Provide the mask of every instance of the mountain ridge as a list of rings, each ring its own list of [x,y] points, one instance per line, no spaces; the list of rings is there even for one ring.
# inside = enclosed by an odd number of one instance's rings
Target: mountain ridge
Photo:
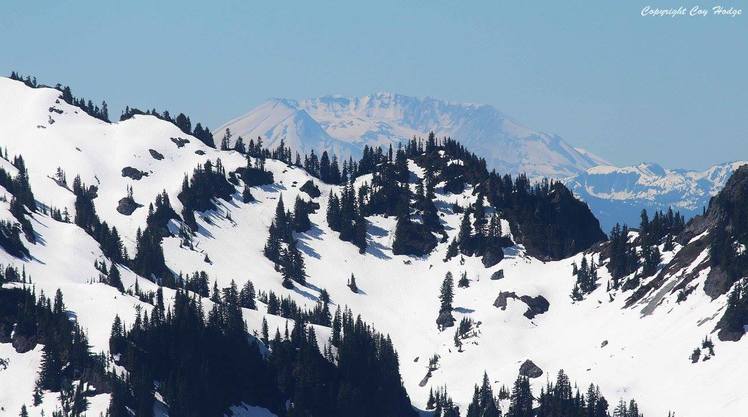
[[[682,417],[740,414],[748,405],[740,391],[748,366],[742,359],[746,342],[714,341],[715,356],[695,361],[688,356],[715,327],[728,301],[725,292],[714,298],[702,290],[709,271],[708,249],[687,245],[693,238],[668,242],[668,234],[647,241],[662,253],[651,274],[638,265],[630,266],[620,278],[611,276],[610,245],[602,242],[578,254],[592,240],[549,259],[538,259],[523,243],[523,233],[552,233],[574,243],[573,234],[551,222],[540,221],[523,231],[524,219],[553,218],[559,211],[553,199],[566,197],[550,184],[527,184],[524,178],[497,177],[491,182],[470,180],[484,175],[480,162],[454,142],[410,145],[413,157],[374,155],[350,186],[326,183],[315,171],[295,166],[290,155],[280,152],[277,160],[266,148],[260,156],[213,149],[168,121],[142,114],[118,123],[105,123],[57,100],[57,90],[31,88],[0,78],[0,91],[8,100],[0,103],[0,134],[8,159],[20,154],[26,163],[3,160],[0,164],[15,176],[13,182],[0,184],[0,218],[19,231],[21,219],[33,225],[35,242],[20,233],[15,238],[30,251],[27,257],[0,250],[0,264],[17,270],[2,287],[27,287],[52,296],[59,288],[65,299],[65,310],[87,331],[92,351],[110,353],[112,319],[118,315],[128,328],[140,318],[159,316],[157,291],[162,291],[163,305],[172,306],[186,275],[188,293],[217,318],[226,304],[220,298],[252,283],[257,292],[256,306],[237,309],[252,341],[261,339],[263,333],[305,335],[318,344],[312,352],[324,367],[334,366],[333,328],[315,321],[300,333],[291,300],[306,311],[324,311],[324,304],[350,308],[391,340],[399,358],[400,380],[414,408],[421,412],[429,408],[429,391],[444,388],[464,413],[485,371],[488,387],[508,393],[520,370],[532,368],[527,383],[537,394],[561,369],[582,388],[594,382],[610,404],[636,396],[641,411],[649,417],[663,416],[673,409]],[[34,385],[43,355],[42,345],[22,354],[2,338],[0,358],[9,358],[7,370],[0,369],[0,403],[6,405],[0,416],[15,416],[23,403],[32,415],[50,414],[60,405],[57,391],[44,391],[42,404],[32,406]],[[99,237],[74,217],[92,206],[100,219],[117,228],[130,255],[137,258],[144,235],[152,236],[156,225],[162,234],[150,250],[159,252],[175,283],[137,272],[130,262],[116,264],[105,253]],[[428,231],[435,244],[424,256],[400,255],[395,247],[404,217],[412,225],[436,223],[445,236]],[[350,230],[333,225],[329,216],[338,195],[338,210],[360,210],[360,206],[386,205],[393,213],[367,213],[353,218],[355,226],[365,225],[364,251],[343,235]],[[265,251],[276,226],[283,226],[284,250],[302,259],[306,276],[285,286],[287,265],[272,261]],[[104,414],[115,392],[90,391],[89,415]],[[682,268],[695,276],[686,298],[668,289]],[[27,180],[40,207],[37,211],[19,210],[17,205]],[[644,256],[639,232],[629,231],[624,238],[634,246],[624,255]],[[649,285],[680,253],[686,264],[663,274],[664,286]],[[188,193],[197,190],[209,203],[205,211],[192,210]],[[128,215],[115,210],[123,196],[144,205]],[[502,254],[491,261],[469,246],[474,240]],[[59,168],[68,174],[68,185],[77,173],[88,187],[70,187],[56,175]],[[168,415],[170,405],[158,391],[157,416]],[[495,399],[502,412],[510,409],[511,394]],[[105,275],[116,265],[122,291]],[[206,177],[231,189],[219,196]],[[168,205],[178,215],[162,217],[156,213]],[[451,317],[456,328],[440,328],[443,316]],[[303,219],[305,212],[308,222],[303,228],[288,219]],[[144,175],[122,176],[128,166]],[[52,209],[67,210],[71,218],[58,217]],[[451,276],[453,298],[444,306]],[[270,175],[253,182],[252,171]],[[167,379],[158,383],[159,390],[175,382]],[[289,383],[309,381],[300,377],[285,379]],[[293,386],[305,393],[313,384]],[[729,204],[743,200],[737,192]],[[583,294],[574,293],[581,281]]]
[[[402,144],[414,137],[423,137],[432,131],[439,137],[466,137],[465,145],[485,157],[489,166],[502,172],[525,173],[533,177],[565,177],[595,165],[597,160],[575,149],[558,136],[533,130],[518,123],[490,105],[450,102],[430,97],[420,98],[386,92],[381,92],[365,96],[355,97],[332,95],[299,100],[283,99],[271,99],[242,116],[224,124],[213,132],[217,138],[222,137],[226,128],[230,128],[234,136],[254,135],[261,124],[256,119],[268,120],[268,103],[281,103],[298,111],[305,111],[327,135],[323,138],[310,136],[302,139],[297,145],[301,151],[328,150],[332,145],[328,138],[350,145],[341,156],[346,157],[355,152],[360,153],[363,146],[385,146]],[[267,142],[276,144],[283,135],[264,127]]]
[[[748,161],[734,161],[715,165],[703,170],[675,169],[667,169],[656,163],[643,163],[633,166],[619,167],[604,165],[593,167],[578,175],[564,180],[565,184],[580,198],[589,204],[603,226],[604,230],[609,231],[615,223],[638,224],[640,211],[645,208],[650,212],[665,211],[669,208],[680,211],[687,219],[699,214],[708,207],[710,199],[720,191],[734,171]]]

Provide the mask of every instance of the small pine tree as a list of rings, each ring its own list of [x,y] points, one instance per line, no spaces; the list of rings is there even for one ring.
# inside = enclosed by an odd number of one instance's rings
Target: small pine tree
[[[352,273],[347,285],[353,293],[358,293],[359,291],[358,286],[357,288],[356,280],[354,274],[353,275]]]
[[[467,276],[467,272],[465,271],[464,271],[461,276],[460,280],[458,282],[458,287],[463,288],[468,288],[470,285],[470,281]]]
[[[440,307],[439,314],[436,321],[437,325],[440,330],[454,325],[454,318],[452,315],[452,304],[454,297],[454,286],[452,273],[448,271],[442,283],[440,291]]]
[[[252,282],[248,280],[244,285],[241,290],[239,294],[239,300],[241,307],[250,309],[255,310],[257,309],[255,298],[255,290]]]
[[[453,239],[448,246],[446,255],[444,261],[445,262],[458,255],[459,251],[459,245],[456,239],[453,238]]]
[[[263,343],[267,346],[269,342],[269,330],[267,321],[265,317],[263,316],[262,326],[261,333],[261,339]]]

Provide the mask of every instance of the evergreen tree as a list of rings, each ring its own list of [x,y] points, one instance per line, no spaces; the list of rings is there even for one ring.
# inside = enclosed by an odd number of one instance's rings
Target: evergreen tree
[[[439,314],[436,321],[438,328],[441,330],[454,325],[454,318],[452,315],[452,304],[454,296],[454,286],[452,273],[448,271],[442,283],[440,291],[440,307]]]
[[[523,376],[518,376],[514,384],[510,398],[510,404],[508,414],[511,417],[533,417],[533,398],[528,378]]]
[[[459,229],[457,239],[460,251],[462,253],[467,255],[471,253],[472,247],[471,243],[472,235],[472,227],[470,221],[470,212],[466,211],[463,215]]]
[[[352,273],[347,285],[353,293],[358,293],[359,289],[358,288],[354,274]]]
[[[255,310],[257,309],[255,298],[255,290],[252,282],[248,280],[244,285],[239,295],[239,298],[241,307],[250,309]]]
[[[109,270],[107,277],[107,283],[111,286],[117,288],[120,292],[124,292],[124,287],[121,278],[119,270],[115,264],[112,264]]]
[[[308,231],[311,227],[311,222],[309,218],[306,203],[297,195],[294,206],[293,217],[293,229],[298,233],[304,232]]]
[[[484,197],[482,193],[477,196],[478,197],[474,205],[473,215],[474,219],[473,226],[476,234],[480,236],[484,235],[486,230],[485,208],[484,203]]]

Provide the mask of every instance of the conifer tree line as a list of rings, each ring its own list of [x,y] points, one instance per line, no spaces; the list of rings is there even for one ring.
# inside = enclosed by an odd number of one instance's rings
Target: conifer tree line
[[[11,215],[16,219],[17,223],[5,220],[0,221],[0,247],[4,248],[13,256],[20,258],[29,257],[29,252],[20,238],[21,231],[27,240],[35,245],[36,235],[30,221],[26,216],[27,212],[37,212],[37,204],[29,182],[29,174],[22,156],[15,156],[11,162],[9,159],[7,149],[3,152],[0,148],[0,156],[9,161],[19,171],[14,177],[4,169],[0,167],[0,186],[4,187],[11,195],[10,208]]]
[[[571,294],[571,298],[576,301],[579,301],[583,299],[584,295],[591,293],[597,286],[598,275],[597,272],[597,267],[592,256],[590,256],[590,260],[588,261],[586,256],[583,256],[578,268],[575,262],[572,265],[573,269],[572,273],[576,276],[576,281]]]
[[[274,337],[262,335],[270,352],[265,358],[260,351],[260,341],[247,336],[240,309],[241,295],[231,285],[204,315],[201,297],[192,296],[181,290],[177,291],[173,309],[157,305],[150,313],[138,313],[131,329],[126,330],[119,318],[115,319],[110,340],[110,351],[128,371],[128,376],[114,376],[108,416],[125,416],[132,412],[141,417],[152,416],[155,392],[153,381],[159,381],[159,391],[169,405],[169,414],[178,417],[222,416],[230,406],[245,403],[266,407],[280,416],[415,416],[400,379],[397,356],[389,338],[376,332],[348,310],[336,314],[337,329],[321,352],[314,328],[300,318],[296,319],[292,329],[276,329]],[[266,321],[263,326],[263,333],[269,333]]]
[[[52,301],[42,293],[37,295],[33,286],[10,288],[0,288],[0,343],[12,342],[15,349],[21,354],[33,349],[39,344],[43,345],[41,362],[32,396],[30,405],[37,406],[43,402],[43,391],[59,392],[62,409],[54,415],[70,417],[84,416],[88,406],[87,396],[109,392],[110,384],[105,370],[107,359],[102,355],[91,354],[87,338],[82,329],[68,317],[61,292],[58,289]],[[9,275],[6,268],[5,279]]]
[[[150,115],[171,123],[178,127],[183,133],[193,136],[209,147],[215,148],[214,138],[209,128],[202,126],[200,122],[196,123],[193,130],[191,119],[183,113],[179,113],[176,117],[172,117],[170,113],[166,110],[160,112],[155,109],[143,111],[137,108],[126,106],[121,115],[119,121],[125,121],[137,115]]]
[[[130,267],[138,274],[149,279],[159,281],[172,288],[174,277],[170,269],[166,267],[161,241],[165,237],[170,235],[167,226],[170,219],[179,219],[170,202],[167,192],[164,190],[155,197],[155,203],[150,203],[146,220],[146,228],[141,231],[140,227],[136,232],[136,252],[130,263]]]
[[[412,158],[436,181],[426,180],[425,189],[445,180],[445,191],[457,193],[462,191],[466,185],[479,186],[490,205],[505,213],[508,219],[519,226],[517,231],[531,254],[552,259],[563,258],[605,238],[586,205],[576,200],[561,183],[546,180],[532,186],[526,176],[520,175],[514,180],[508,175],[501,176],[494,171],[489,172],[483,159],[468,151],[460,144],[450,138],[437,139],[432,132],[426,141],[414,138],[402,149],[404,153],[395,155],[391,146],[386,153],[382,148],[366,147],[360,160],[356,162],[350,158],[341,164],[336,156],[323,153],[318,162],[315,154],[292,157],[292,152],[283,142],[273,151],[263,148],[261,139],[246,146],[243,138],[237,138],[231,146],[231,132],[227,130],[221,143],[223,148],[236,150],[255,157],[273,157],[292,165],[303,167],[326,183],[345,184],[358,176],[376,171],[393,171],[400,176],[400,182],[391,186],[381,183],[383,201],[373,198],[374,214],[382,211],[381,203],[387,205],[388,215],[394,215],[393,208],[397,206],[400,237],[395,249],[399,254],[427,254],[435,244],[430,232],[440,233],[441,226],[435,217],[436,211],[430,207],[428,198],[416,203],[426,224],[411,220],[408,206],[411,198],[405,198],[403,190],[393,190],[394,186],[407,182],[407,158]],[[215,146],[210,131],[198,123],[193,130],[190,118],[181,113],[175,119],[166,111],[162,113],[155,110],[145,112],[127,107],[120,120],[125,120],[135,114],[151,114],[173,123],[186,133],[193,135],[210,146]],[[384,172],[380,175],[387,181],[391,176]],[[451,163],[457,159],[462,163]],[[15,79],[23,78],[15,74]],[[28,83],[35,84],[31,78]]]
[[[359,199],[357,199],[356,193],[352,184],[346,184],[341,192],[341,197],[331,191],[329,196],[326,217],[329,227],[333,230],[339,233],[339,238],[344,241],[349,241],[359,248],[359,253],[364,253],[367,246],[366,237],[367,233],[366,208],[365,192],[366,188],[360,188]]]
[[[82,181],[80,176],[76,176],[73,182],[73,192],[76,198],[74,203],[75,209],[74,223],[95,239],[99,243],[104,254],[115,262],[122,263],[127,259],[127,255],[116,227],[109,227],[106,221],[101,221],[96,212],[93,200],[97,197],[97,187],[93,186],[87,186]]]
[[[110,122],[108,112],[108,107],[106,101],[102,101],[101,106],[95,105],[92,101],[74,97],[71,91],[70,87],[62,85],[58,83],[52,88],[54,88],[62,93],[60,97],[64,101],[69,104],[78,107],[91,116],[108,123]],[[47,87],[44,85],[37,83],[36,77],[24,76],[15,71],[10,74],[10,79],[22,82],[27,86],[31,88],[36,88]]]
[[[269,228],[269,235],[263,251],[266,258],[274,262],[276,269],[281,271],[283,278],[283,287],[292,288],[294,280],[303,286],[306,282],[306,276],[304,260],[293,234],[296,225],[302,224],[306,227],[310,226],[307,213],[305,208],[299,213],[300,219],[296,219],[293,213],[286,211],[281,194],[277,205],[274,219]],[[303,207],[297,197],[296,207]]]
[[[400,146],[395,153],[391,147],[386,156],[379,147],[376,151],[367,147],[359,165],[358,174],[372,173],[371,185],[364,183],[356,190],[352,181],[346,181],[340,196],[331,192],[327,215],[328,225],[334,230],[339,232],[341,240],[353,242],[363,254],[366,248],[366,216],[373,215],[395,216],[397,220],[392,248],[394,253],[421,256],[431,251],[437,243],[434,233],[446,236],[433,201],[435,183],[432,176],[428,176],[422,181],[417,181],[415,193],[410,190],[406,150]]]
[[[484,194],[479,194],[474,204],[464,209],[459,209],[463,214],[459,229],[458,234],[450,243],[448,247],[445,262],[459,254],[467,256],[481,256],[485,267],[491,267],[503,258],[502,248],[514,244],[509,237],[504,235],[502,228],[500,215],[495,211],[488,216],[484,202]]]
[[[612,288],[618,288],[621,283],[621,279],[641,269],[641,273],[634,277],[627,285],[636,286],[639,278],[650,276],[656,273],[662,258],[659,246],[663,245],[663,250],[671,252],[674,248],[674,239],[685,229],[685,221],[683,216],[669,208],[667,212],[657,211],[651,221],[646,210],[642,210],[640,217],[639,234],[637,238],[633,239],[629,236],[631,231],[627,225],[616,224],[611,231],[609,237],[608,253],[609,257],[608,268],[612,277]],[[641,250],[637,251],[636,246],[641,246]]]
[[[2,248],[10,255],[19,258],[24,258],[29,256],[29,252],[21,239],[21,232],[18,224],[5,220],[0,220],[0,248]]]
[[[234,185],[230,184],[226,177],[226,171],[219,157],[214,164],[212,161],[208,160],[203,164],[199,164],[193,171],[191,178],[185,175],[178,198],[184,204],[184,209],[183,214],[189,211],[205,211],[217,208],[211,199],[216,198],[221,198],[227,201],[230,200],[232,195],[235,191]],[[196,230],[196,225],[193,224],[187,223]]]
[[[293,152],[285,143],[284,139],[271,151],[263,148],[262,140],[259,136],[256,143],[252,138],[249,143],[245,145],[245,139],[239,136],[232,142],[233,134],[228,127],[224,132],[220,146],[220,150],[233,150],[257,158],[272,158],[304,169],[311,175],[328,184],[342,185],[359,176],[358,165],[350,156],[347,161],[343,161],[341,166],[336,155],[330,156],[326,150],[319,156],[312,150],[302,158],[298,152]],[[372,149],[365,145],[364,153],[365,157]]]
[[[102,261],[95,261],[95,266],[99,273],[99,282],[100,282],[113,287],[117,289],[121,292],[125,291],[121,276],[119,269],[115,263],[112,263],[108,268],[105,261],[101,260]]]
[[[8,157],[7,148],[4,154],[0,148],[0,157],[9,161],[16,168],[18,172],[15,177],[8,173],[4,168],[0,167],[0,186],[2,186],[18,200],[19,204],[23,205],[29,210],[33,212],[37,211],[37,204],[29,182],[29,173],[22,155],[14,156],[12,162]]]
[[[275,315],[292,320],[299,320],[307,323],[330,327],[332,324],[332,316],[330,310],[330,297],[326,290],[322,289],[319,301],[313,308],[309,309],[300,307],[290,296],[279,296],[272,291],[264,292],[260,292],[256,298],[267,305],[267,314]],[[341,311],[337,311],[338,317]]]
[[[515,180],[510,176],[488,171],[484,160],[469,152],[457,142],[447,137],[440,141],[431,133],[426,141],[415,138],[397,150],[365,147],[360,161],[345,161],[341,170],[335,156],[325,158],[326,152],[318,159],[314,153],[293,159],[291,150],[282,142],[273,152],[260,147],[259,151],[252,152],[244,147],[244,141],[235,140],[235,144],[241,144],[238,150],[257,157],[275,157],[288,164],[305,168],[311,174],[331,184],[349,185],[359,175],[374,173],[371,185],[355,192],[359,205],[362,200],[367,202],[365,215],[380,214],[397,216],[400,236],[394,249],[397,253],[417,255],[427,253],[437,244],[430,232],[442,234],[444,229],[438,220],[438,213],[433,204],[434,185],[442,181],[446,182],[445,191],[459,193],[468,185],[478,186],[478,190],[495,210],[505,213],[507,219],[518,223],[530,251],[542,257],[559,259],[586,248],[592,243],[605,239],[589,209],[575,198],[561,183],[546,180],[532,186],[526,176],[520,175]],[[407,158],[415,160],[425,171],[426,177],[413,194],[408,187]],[[225,134],[224,148],[230,149],[230,131]],[[419,215],[420,219],[412,219],[413,214]],[[457,159],[463,163],[449,163]]]
[[[538,396],[534,395],[527,377],[519,375],[510,390],[502,386],[496,395],[485,371],[480,384],[475,385],[472,399],[463,415],[455,405],[444,387],[435,391],[430,390],[427,405],[427,410],[433,410],[435,417],[499,417],[503,416],[510,417],[644,417],[639,411],[637,402],[632,398],[628,403],[621,399],[613,409],[595,384],[590,384],[585,393],[580,392],[579,388],[572,384],[564,371],[560,370],[557,375],[555,383],[549,380]],[[506,410],[501,410],[500,401],[508,400],[509,404]]]

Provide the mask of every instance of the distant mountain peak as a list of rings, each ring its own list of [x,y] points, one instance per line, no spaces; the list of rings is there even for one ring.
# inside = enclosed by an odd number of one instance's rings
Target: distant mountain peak
[[[625,222],[632,226],[638,224],[640,211],[644,208],[651,212],[655,210],[666,210],[671,207],[680,211],[687,219],[699,213],[708,206],[710,198],[722,189],[730,175],[741,166],[748,162],[737,161],[713,166],[703,171],[679,169],[667,169],[656,163],[644,162],[634,166],[618,167],[607,165],[599,165],[565,181],[578,197],[587,202],[598,217],[604,229],[609,230],[611,226],[617,222]]]
[[[329,95],[299,100],[276,98],[262,104],[248,113],[219,127],[213,134],[219,139],[227,127],[236,136],[262,136],[265,143],[274,146],[282,138],[293,148],[301,152],[334,150],[342,156],[358,155],[365,146],[389,146],[409,140],[414,137],[425,137],[432,131],[439,137],[452,137],[461,141],[472,151],[484,157],[489,167],[508,173],[526,173],[532,177],[544,176],[562,178],[576,175],[600,163],[602,159],[573,147],[556,135],[533,130],[506,116],[493,106],[482,104],[452,102],[430,97],[415,97],[384,91],[356,97],[337,95]],[[306,127],[295,126],[288,118],[288,112],[303,112],[310,117],[300,117]],[[284,124],[278,129],[274,124]]]

